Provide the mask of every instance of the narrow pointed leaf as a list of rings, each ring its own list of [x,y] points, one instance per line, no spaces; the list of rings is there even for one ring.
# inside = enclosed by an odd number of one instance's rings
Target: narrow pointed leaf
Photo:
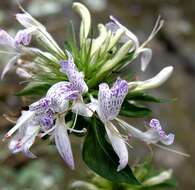
[[[120,112],[120,115],[128,117],[145,117],[150,115],[151,114],[151,110],[149,108],[141,106],[138,106],[134,104],[132,104],[126,101],[127,102],[124,102]]]
[[[44,82],[32,82],[30,83],[19,92],[15,94],[18,96],[25,96],[40,95],[44,95],[51,86],[51,84]]]
[[[127,96],[126,98],[129,100],[143,101],[147,102],[160,103],[168,103],[176,101],[176,99],[174,98],[167,99],[163,98],[156,97],[148,94],[149,93],[141,92],[135,92],[131,93],[131,91]]]

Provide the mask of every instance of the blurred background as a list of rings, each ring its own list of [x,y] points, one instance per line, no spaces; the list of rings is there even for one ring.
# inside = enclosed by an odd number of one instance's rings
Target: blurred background
[[[174,73],[171,78],[166,84],[157,90],[153,90],[152,94],[160,97],[171,98],[177,98],[176,102],[164,104],[150,104],[154,111],[153,116],[161,120],[164,126],[167,130],[176,134],[176,139],[173,148],[190,154],[191,158],[187,158],[159,149],[155,148],[154,161],[156,168],[173,168],[175,176],[178,182],[178,190],[195,190],[195,150],[194,146],[195,132],[194,124],[195,122],[195,64],[195,27],[194,23],[195,11],[195,0],[98,0],[81,0],[91,11],[94,30],[98,22],[106,23],[109,19],[110,14],[115,15],[125,25],[135,33],[139,38],[143,42],[150,33],[159,13],[165,20],[165,24],[163,28],[149,46],[153,48],[153,56],[152,61],[145,73],[141,73],[138,68],[139,64],[134,63],[129,69],[134,68],[141,79],[146,79],[153,76],[164,67],[169,65],[173,65],[175,69]],[[87,168],[81,159],[81,140],[73,137],[72,141],[75,159],[76,159],[76,171],[70,171],[63,162],[56,151],[55,147],[44,142],[38,143],[34,146],[33,151],[37,154],[39,158],[33,160],[27,159],[22,155],[12,155],[8,152],[6,143],[0,142],[0,190],[32,190],[55,190],[68,189],[69,184],[76,179],[82,179]],[[23,7],[42,22],[57,41],[62,45],[67,37],[67,26],[72,19],[78,28],[80,19],[72,10],[71,6],[73,1],[69,0],[19,0]],[[4,81],[0,81],[0,138],[13,125],[4,119],[3,114],[16,114],[24,104],[19,97],[14,96],[15,92],[22,88],[20,81],[13,71],[7,75]],[[19,11],[16,0],[0,0],[0,28],[5,29],[14,34],[20,27],[13,15]],[[146,148],[141,145],[139,149],[134,150],[130,155],[132,162],[144,154]],[[0,71],[6,63],[9,57],[4,54],[0,54]],[[131,121],[137,125],[143,124],[143,121],[138,119]]]

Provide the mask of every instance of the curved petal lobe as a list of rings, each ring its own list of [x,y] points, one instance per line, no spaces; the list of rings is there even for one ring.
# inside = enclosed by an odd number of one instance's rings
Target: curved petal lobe
[[[71,169],[74,169],[74,161],[71,147],[67,131],[66,127],[64,126],[65,124],[64,117],[58,117],[56,121],[55,131],[54,134],[55,132],[54,138],[55,136],[55,142],[57,149],[59,153],[63,159],[68,165]]]
[[[109,139],[114,150],[118,156],[119,158],[119,165],[117,169],[117,171],[120,171],[125,168],[128,163],[128,152],[127,148],[125,144],[125,142],[120,135],[120,134],[116,127],[110,122],[108,122],[105,128],[106,128],[106,131]]]

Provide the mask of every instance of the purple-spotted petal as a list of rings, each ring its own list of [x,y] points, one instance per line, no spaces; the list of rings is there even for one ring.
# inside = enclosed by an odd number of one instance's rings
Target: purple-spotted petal
[[[157,119],[151,119],[150,124],[150,126],[154,132],[155,132],[159,134],[155,136],[158,136],[158,140],[162,142],[163,144],[167,145],[171,145],[174,141],[174,139],[175,135],[171,133],[167,135],[166,134],[164,130],[162,128],[159,120]]]
[[[129,30],[118,21],[115,17],[111,16],[110,17],[111,21],[112,19],[113,24],[117,25],[115,27],[111,27],[115,29],[120,28],[125,30],[125,35],[124,35],[122,40],[124,43],[128,41],[128,40],[132,40],[134,44],[136,50],[139,46],[139,42],[136,36]]]
[[[43,98],[34,103],[29,106],[29,110],[38,112],[42,112],[46,110],[47,110],[52,107],[53,103],[53,99],[49,97],[44,97],[46,98]]]
[[[71,147],[68,135],[67,130],[65,126],[65,124],[64,117],[59,117],[61,118],[57,118],[56,123],[55,129],[54,133],[55,141],[56,146],[59,153],[63,159],[68,165],[71,169],[74,169],[74,161]]]
[[[61,69],[62,72],[66,73],[67,77],[71,84],[73,89],[77,90],[81,93],[84,93],[88,91],[88,88],[84,80],[84,78],[83,73],[79,72],[76,67],[74,63],[73,58],[70,52],[66,51],[66,52],[68,56],[68,60],[65,61],[63,60],[60,61]]]
[[[28,29],[26,29],[18,31],[16,35],[14,41],[15,39],[15,44],[17,48],[18,45],[22,45],[21,44],[26,46],[29,45],[31,40],[32,36]]]
[[[47,91],[46,97],[51,98],[56,102],[56,107],[53,109],[57,112],[65,111],[68,107],[69,103],[69,100],[73,100],[77,99],[79,95],[79,91],[74,89],[72,86],[72,84],[68,82],[59,82],[55,84]]]
[[[171,133],[167,135],[163,129],[162,128],[159,121],[156,119],[152,119],[150,123],[150,127],[152,127],[145,132],[144,132],[130,125],[122,120],[117,118],[117,120],[121,126],[127,130],[132,136],[141,140],[149,144],[153,143],[154,144],[160,142],[166,145],[171,145],[174,141],[174,134]]]
[[[51,129],[54,123],[55,118],[54,116],[54,112],[50,109],[48,110],[44,113],[41,115],[40,119],[40,123],[42,126],[45,132],[46,129],[47,130]]]
[[[117,169],[117,171],[120,171],[125,168],[128,163],[128,151],[125,143],[116,127],[110,122],[108,122],[106,126],[105,126],[108,137],[114,150],[118,156],[119,158],[119,165]]]
[[[118,79],[114,84],[112,88],[110,90],[109,87],[106,83],[103,83],[99,85],[98,104],[98,113],[100,118],[103,122],[114,119],[118,115],[121,108],[122,102],[123,104],[124,99],[128,92],[128,85],[126,81],[124,80]]]
[[[4,30],[0,29],[0,45],[9,46],[7,47],[15,48],[14,41],[14,39]]]
[[[45,29],[45,27],[31,16],[29,13],[25,12],[23,13],[18,13],[16,14],[16,18],[20,24],[24,26],[26,28],[38,27],[42,29]]]

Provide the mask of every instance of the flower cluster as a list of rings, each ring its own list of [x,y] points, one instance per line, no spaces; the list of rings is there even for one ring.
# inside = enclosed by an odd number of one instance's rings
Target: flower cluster
[[[22,13],[16,14],[16,18],[25,29],[19,31],[13,39],[5,30],[0,29],[0,44],[7,47],[11,47],[15,55],[5,67],[0,78],[3,78],[8,71],[16,66],[16,73],[21,77],[28,79],[31,92],[34,84],[41,84],[44,82],[48,85],[43,97],[30,105],[28,111],[22,111],[21,115],[12,129],[6,133],[5,138],[11,138],[9,145],[9,149],[13,153],[23,152],[26,156],[34,158],[36,156],[29,150],[37,137],[50,136],[55,142],[57,149],[64,160],[71,169],[74,169],[74,161],[69,136],[70,132],[81,133],[86,133],[86,128],[77,129],[78,124],[77,117],[83,117],[89,124],[87,130],[90,130],[92,120],[99,122],[104,126],[107,140],[115,152],[119,160],[117,170],[119,172],[128,166],[128,153],[127,144],[130,144],[131,138],[136,138],[148,144],[156,144],[160,142],[165,145],[171,145],[174,140],[174,134],[166,134],[160,123],[157,119],[152,119],[148,126],[148,130],[144,132],[124,121],[120,116],[121,111],[124,103],[131,104],[131,101],[128,96],[153,88],[157,87],[164,83],[172,74],[173,67],[169,66],[163,69],[154,77],[145,81],[127,81],[119,77],[115,77],[112,73],[118,73],[140,55],[141,59],[141,70],[145,71],[152,57],[152,51],[147,46],[148,42],[153,38],[163,25],[163,20],[158,18],[155,26],[147,40],[140,45],[138,38],[127,28],[120,23],[115,17],[111,16],[108,23],[98,25],[99,32],[99,36],[95,38],[89,37],[91,25],[91,18],[88,9],[80,3],[73,3],[73,9],[80,15],[82,19],[80,27],[80,43],[76,42],[74,36],[65,49],[60,48],[53,38],[47,31],[45,27],[22,8]],[[34,36],[44,48],[44,50],[29,46]],[[31,55],[31,60],[24,60],[24,55]],[[74,115],[74,119],[67,119],[68,114]],[[107,82],[113,83],[111,88]],[[20,64],[21,59],[25,64]],[[130,141],[128,136],[131,136]]]

